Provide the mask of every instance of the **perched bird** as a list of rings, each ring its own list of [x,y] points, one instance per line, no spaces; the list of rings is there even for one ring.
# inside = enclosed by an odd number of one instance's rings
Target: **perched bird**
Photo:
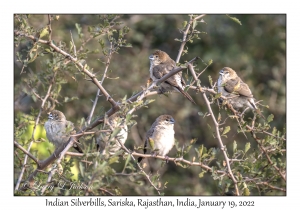
[[[254,101],[253,95],[250,89],[246,83],[244,83],[234,70],[228,67],[224,67],[219,73],[220,75],[218,81],[218,92],[220,93],[227,98],[229,102],[233,107],[235,109],[241,109],[247,107],[252,108],[250,109],[255,110],[263,117],[264,117],[260,112]]]
[[[146,138],[144,146],[144,154],[146,154],[147,149],[148,145],[149,145],[153,155],[157,155],[166,156],[169,151],[171,150],[174,145],[175,142],[174,137],[175,132],[174,131],[174,125],[175,121],[172,116],[168,115],[162,115],[157,118],[148,131],[146,135]],[[144,158],[140,157],[139,156],[138,161],[139,162]]]
[[[165,75],[167,74],[176,67],[176,65],[175,61],[170,58],[168,54],[160,50],[156,50],[149,58],[150,62],[150,78],[154,81],[156,81],[161,78]],[[191,96],[186,92],[184,92],[185,85],[186,85],[184,80],[182,77],[182,72],[178,72],[178,73],[170,77],[165,81],[161,84],[162,90],[165,91],[174,91],[182,93],[185,97],[193,103],[195,104],[195,103]]]
[[[121,149],[121,145],[119,144],[118,139],[123,145],[126,142],[128,134],[128,128],[125,121],[123,116],[119,113],[115,113],[109,117],[104,128],[105,129],[112,129],[111,133],[110,131],[104,132],[98,131],[95,133],[95,137],[97,145],[97,150],[104,154],[105,154],[107,150],[111,155]],[[120,128],[120,131],[115,135],[117,136],[111,137],[111,136],[113,132],[116,128]]]
[[[66,120],[66,119],[65,115],[61,112],[57,110],[54,110],[48,113],[48,121],[45,122],[44,127],[46,131],[46,135],[48,139],[51,143],[55,145],[56,149],[69,140],[70,136],[71,133],[75,132],[74,129],[74,124],[71,122]],[[82,150],[76,142],[73,146],[78,152],[82,153]]]

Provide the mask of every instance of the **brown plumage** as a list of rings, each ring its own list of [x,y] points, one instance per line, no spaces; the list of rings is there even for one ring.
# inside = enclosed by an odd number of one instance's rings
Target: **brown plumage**
[[[242,81],[242,79],[238,76],[234,70],[229,67],[224,67],[219,73],[220,75],[218,81],[218,92],[222,94],[223,96],[227,97],[230,104],[236,109],[240,109],[246,107],[248,107],[254,110],[264,118],[264,117],[260,112],[254,101],[253,95],[248,85]]]
[[[111,139],[111,135],[113,131],[109,132],[103,132],[97,131],[95,134],[96,141],[97,145],[97,150],[104,154],[105,154],[107,150],[110,154],[114,154],[116,152],[121,149],[121,145],[119,144],[119,140],[123,145],[126,142],[128,134],[128,128],[126,124],[123,116],[119,113],[115,113],[109,117],[104,128],[105,129],[115,129],[120,128],[120,130],[118,134],[112,138]]]
[[[56,149],[69,140],[71,132],[72,133],[76,133],[74,129],[74,124],[71,122],[66,120],[66,119],[65,115],[61,112],[57,110],[54,110],[49,113],[48,114],[48,121],[45,122],[44,127],[46,131],[46,135],[49,141],[55,145]],[[74,143],[73,146],[78,152],[83,153],[82,149],[81,149],[77,143]]]
[[[150,61],[150,78],[154,81],[156,81],[164,76],[174,69],[176,65],[175,61],[170,58],[168,54],[160,50],[157,50],[149,57]],[[160,85],[162,87],[164,91],[174,91],[174,90],[181,93],[189,100],[193,103],[195,104],[195,103],[191,96],[186,92],[184,90],[186,84],[183,78],[182,77],[182,73],[181,71],[176,74],[170,77]]]

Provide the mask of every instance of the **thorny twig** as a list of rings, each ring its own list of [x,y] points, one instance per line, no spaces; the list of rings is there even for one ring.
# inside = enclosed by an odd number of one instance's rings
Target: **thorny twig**
[[[56,71],[53,76],[53,78],[48,88],[46,96],[42,99],[42,103],[40,108],[39,113],[36,119],[33,130],[32,134],[31,141],[29,144],[27,151],[29,154],[32,145],[35,140],[34,137],[36,128],[39,122],[40,117],[43,110],[45,104],[47,100],[50,95],[51,91],[54,81],[55,75],[56,77]],[[27,153],[24,158],[24,161],[22,169],[15,187],[15,190],[18,190],[23,176],[25,170],[25,166],[27,162],[28,157]],[[38,166],[40,166],[39,163]]]
[[[208,100],[206,95],[205,92],[202,92],[202,95],[205,101],[210,114],[213,120],[218,141],[221,149],[224,156],[230,177],[234,184],[235,188],[236,195],[239,195],[239,190],[237,185],[237,181],[234,176],[232,172],[228,156],[227,155],[226,148],[223,144],[220,134],[219,129],[219,125],[212,111],[209,100]],[[199,79],[197,78],[194,70],[192,64],[188,63],[188,66],[191,73],[196,81]]]

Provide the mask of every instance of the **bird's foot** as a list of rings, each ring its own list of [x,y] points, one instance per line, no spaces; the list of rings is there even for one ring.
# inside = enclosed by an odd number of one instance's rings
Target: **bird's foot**
[[[167,156],[165,156],[165,160],[167,164],[168,163],[169,157]]]

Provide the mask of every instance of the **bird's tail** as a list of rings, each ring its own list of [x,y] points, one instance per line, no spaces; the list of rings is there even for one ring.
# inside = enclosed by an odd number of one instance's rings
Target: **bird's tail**
[[[79,153],[83,153],[83,151],[81,147],[80,147],[78,143],[74,143],[73,146],[73,148],[77,150]]]
[[[260,110],[255,104],[254,100],[252,99],[253,100],[249,100],[249,102],[254,109],[255,109],[256,113],[260,115],[265,121],[266,119],[263,115]]]
[[[266,119],[261,112],[260,109],[256,108],[258,109],[255,110],[257,114],[259,114],[265,121]]]
[[[182,89],[180,88],[177,89],[190,101],[195,104],[197,104],[195,102],[189,94]]]

